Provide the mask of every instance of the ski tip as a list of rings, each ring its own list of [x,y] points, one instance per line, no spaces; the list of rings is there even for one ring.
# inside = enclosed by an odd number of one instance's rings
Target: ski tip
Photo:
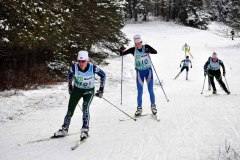
[[[137,121],[137,119],[135,118],[132,120]]]

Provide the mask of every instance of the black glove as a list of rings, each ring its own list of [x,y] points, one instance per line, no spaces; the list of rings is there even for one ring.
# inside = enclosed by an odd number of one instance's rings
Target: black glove
[[[96,94],[95,92],[95,96],[98,96],[96,97],[102,98],[103,95],[103,91],[98,90]]]
[[[126,48],[123,46],[120,48],[120,55],[123,55],[123,53]]]
[[[209,73],[208,72],[206,69],[204,72],[204,76],[205,76]]]
[[[192,69],[192,66],[191,67]]]
[[[182,67],[181,64],[180,67]]]
[[[72,85],[69,85],[68,91],[71,96],[71,94],[73,89]]]
[[[225,77],[226,73],[227,72],[223,72],[223,76]]]

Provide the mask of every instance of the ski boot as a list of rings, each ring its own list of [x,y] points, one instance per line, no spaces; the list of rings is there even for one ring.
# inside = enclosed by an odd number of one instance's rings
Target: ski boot
[[[226,89],[225,91],[229,96],[230,92],[230,91]]]
[[[211,89],[211,85],[209,85],[208,88],[209,92]]]
[[[156,115],[157,113],[156,105],[154,104],[151,105],[151,110],[153,115]]]
[[[137,111],[135,112],[135,116],[141,116],[142,112],[142,108],[137,108]]]
[[[88,136],[88,130],[90,129],[84,128],[81,129],[80,140],[83,140],[87,138]]]
[[[63,128],[61,129],[59,129],[56,133],[55,131],[54,136],[55,138],[64,137],[67,135],[68,131],[67,129]]]
[[[217,94],[217,91],[215,90],[214,89],[212,94]]]

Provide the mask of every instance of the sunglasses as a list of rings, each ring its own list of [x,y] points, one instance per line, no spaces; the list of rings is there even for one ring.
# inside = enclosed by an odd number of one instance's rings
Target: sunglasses
[[[79,63],[83,63],[87,62],[87,60],[78,60]]]

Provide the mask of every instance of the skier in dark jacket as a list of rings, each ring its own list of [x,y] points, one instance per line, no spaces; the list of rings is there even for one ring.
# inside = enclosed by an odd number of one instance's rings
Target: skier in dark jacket
[[[222,80],[222,79],[220,68],[221,65],[223,72],[223,76],[227,75],[226,74],[225,67],[223,63],[220,59],[217,58],[217,54],[214,52],[212,55],[212,57],[209,57],[208,61],[205,63],[204,68],[204,76],[208,75],[210,79],[211,85],[213,90],[213,94],[217,94],[216,89],[214,81],[214,77],[215,77],[217,81],[218,81],[220,85],[227,94],[230,94],[229,90],[226,87],[226,86]]]
[[[135,47],[130,48],[126,50],[125,49],[123,46],[120,50],[120,55],[123,56],[128,54],[132,54],[133,55],[135,59],[136,79],[138,93],[137,98],[137,102],[138,106],[137,107],[137,111],[135,112],[135,116],[140,116],[142,113],[142,98],[144,81],[145,78],[148,86],[149,96],[150,94],[151,107],[152,113],[155,115],[157,112],[155,101],[155,97],[153,89],[153,74],[151,60],[149,54],[157,54],[157,51],[151,47],[152,46],[145,44],[146,45],[142,45],[142,41],[140,35],[136,35],[132,38],[134,38]]]
[[[192,69],[192,64],[190,59],[189,61],[189,56],[186,56],[186,59],[182,60],[180,64],[180,67],[182,67],[180,71],[176,77],[174,78],[177,79],[177,77],[181,74],[184,69],[186,69],[186,80],[188,80],[188,76],[189,66],[191,63],[191,67]],[[183,62],[183,66],[181,66],[182,64]]]
[[[82,118],[83,122],[80,138],[82,140],[86,138],[87,138],[88,134],[90,117],[89,108],[91,103],[94,96],[95,84],[95,74],[96,74],[101,77],[100,78],[100,87],[96,94],[95,95],[100,98],[103,96],[105,80],[105,75],[104,71],[99,68],[95,65],[88,62],[88,52],[86,51],[79,51],[77,59],[78,63],[72,65],[68,74],[68,81],[69,91],[70,97],[68,105],[68,109],[61,129],[55,133],[54,132],[54,137],[62,137],[66,136],[68,131],[72,116],[73,116],[76,107],[81,98],[83,98],[82,110],[83,116]],[[74,79],[74,87],[72,83]]]
[[[233,41],[234,39],[235,32],[233,28],[231,31],[231,36]]]

